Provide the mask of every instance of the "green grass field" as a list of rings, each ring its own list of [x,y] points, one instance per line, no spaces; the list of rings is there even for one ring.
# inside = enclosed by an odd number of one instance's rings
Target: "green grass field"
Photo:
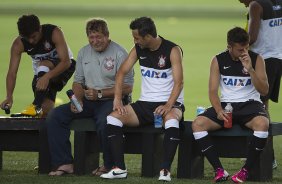
[[[122,0],[118,1],[112,0],[105,1],[99,0],[79,0],[44,1],[30,0],[23,1],[17,0],[1,0],[0,5],[0,21],[1,25],[0,36],[1,43],[0,48],[0,101],[6,97],[5,84],[5,79],[9,61],[9,52],[12,40],[17,36],[16,21],[23,12],[33,12],[39,15],[42,23],[51,23],[59,25],[63,30],[68,44],[76,57],[79,49],[87,43],[85,32],[85,22],[89,17],[98,16],[105,17],[109,24],[111,39],[121,44],[128,50],[133,46],[133,40],[128,25],[133,18],[142,15],[149,15],[153,17],[160,35],[179,44],[185,53],[183,62],[184,70],[185,107],[186,105],[185,119],[194,119],[197,105],[208,107],[210,105],[208,97],[208,82],[210,61],[214,55],[226,49],[226,31],[235,26],[245,27],[245,7],[236,0],[219,0],[215,1],[203,0],[183,0],[165,1],[157,0],[153,2],[148,0],[138,1]],[[157,183],[156,179],[140,178],[140,168],[141,160],[139,155],[127,155],[126,160],[130,174],[128,180],[110,181],[105,181],[90,176],[54,178],[43,175],[38,176],[33,168],[37,163],[37,153],[26,153],[4,152],[3,169],[0,173],[0,183],[76,183],[90,183],[94,182],[103,183]],[[12,112],[18,112],[32,102],[31,80],[33,76],[29,56],[23,55],[14,96],[14,104]],[[270,103],[270,112],[273,121],[282,122],[281,113],[281,94],[279,104]],[[174,179],[174,183],[209,183],[212,176],[210,167],[207,163],[206,176],[203,180],[194,180]],[[239,159],[223,159],[226,167],[231,174],[240,167],[241,163]],[[138,99],[140,90],[140,76],[137,65],[133,96],[134,100]],[[276,137],[275,142],[275,149],[278,162],[282,164],[282,153],[281,137]],[[274,183],[282,183],[281,170],[281,165],[274,172]],[[72,86],[70,81],[63,91],[57,95],[65,104],[68,100],[64,92]],[[176,174],[176,158],[173,167],[173,174]],[[1,110],[0,115],[6,115]]]

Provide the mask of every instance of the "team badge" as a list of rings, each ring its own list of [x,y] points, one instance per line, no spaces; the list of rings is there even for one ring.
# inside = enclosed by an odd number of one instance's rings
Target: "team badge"
[[[109,58],[105,58],[104,67],[108,70],[112,70],[114,67],[114,59],[110,57]]]
[[[242,72],[243,74],[248,75],[249,74],[246,68],[244,67],[243,66]]]
[[[44,49],[48,51],[51,50],[51,44],[47,41],[45,41],[44,44]]]
[[[165,66],[165,62],[166,56],[165,58],[162,54],[159,58],[158,66],[161,68]]]

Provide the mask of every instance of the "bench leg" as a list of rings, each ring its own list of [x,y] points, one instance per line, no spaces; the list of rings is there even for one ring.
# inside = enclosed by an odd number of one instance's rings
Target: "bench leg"
[[[3,153],[4,152],[0,151],[0,170],[4,169],[3,168]]]
[[[273,172],[272,168],[273,154],[274,150],[273,149],[273,138],[272,136],[268,138],[268,139],[264,149],[260,156],[259,160],[255,164],[252,170],[250,171],[248,180],[253,181],[263,181],[263,182],[267,181],[271,181],[272,179]]]
[[[141,176],[146,177],[153,177],[159,174],[160,166],[163,155],[162,156],[163,150],[162,149],[163,142],[163,138],[161,134],[157,135],[155,135],[151,133],[144,133],[142,136],[142,151],[143,149],[142,158],[142,171]]]
[[[41,174],[46,174],[50,172],[51,170],[51,156],[49,150],[49,145],[48,140],[47,129],[44,123],[46,122],[42,121],[41,127],[39,131],[39,161],[38,159],[39,168],[38,172]]]
[[[74,170],[75,174],[81,175],[84,174],[89,174],[95,169],[99,166],[99,149],[100,151],[98,137],[95,132],[87,132],[75,131],[74,136]]]
[[[192,135],[190,136],[181,138],[180,145],[179,143],[178,156],[177,175],[178,178],[202,178],[204,175],[204,157],[198,152],[198,148],[194,139]]]

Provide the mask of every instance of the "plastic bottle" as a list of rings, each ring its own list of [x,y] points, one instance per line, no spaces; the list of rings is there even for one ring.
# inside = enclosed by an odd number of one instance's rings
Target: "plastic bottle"
[[[6,114],[10,114],[10,109],[8,105],[7,104],[4,106],[4,110]]]
[[[74,105],[78,112],[82,112],[83,111],[82,107],[78,101],[75,95],[74,96],[74,92],[72,90],[68,90],[66,93],[68,96],[72,104]]]
[[[206,109],[204,108],[206,107],[198,106],[197,105],[196,115],[199,115],[205,112]]]
[[[162,120],[162,115],[154,113],[154,127],[157,128],[162,128],[163,118]]]
[[[227,120],[229,121],[224,121],[224,127],[227,128],[232,128],[232,116],[233,106],[232,108],[231,103],[227,103],[227,104],[224,110],[227,115],[228,115]]]

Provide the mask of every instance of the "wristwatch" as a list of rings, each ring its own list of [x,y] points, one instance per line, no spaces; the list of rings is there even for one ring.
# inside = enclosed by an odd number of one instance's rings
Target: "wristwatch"
[[[101,90],[97,90],[97,95],[98,99],[100,99],[104,96],[103,95]]]

